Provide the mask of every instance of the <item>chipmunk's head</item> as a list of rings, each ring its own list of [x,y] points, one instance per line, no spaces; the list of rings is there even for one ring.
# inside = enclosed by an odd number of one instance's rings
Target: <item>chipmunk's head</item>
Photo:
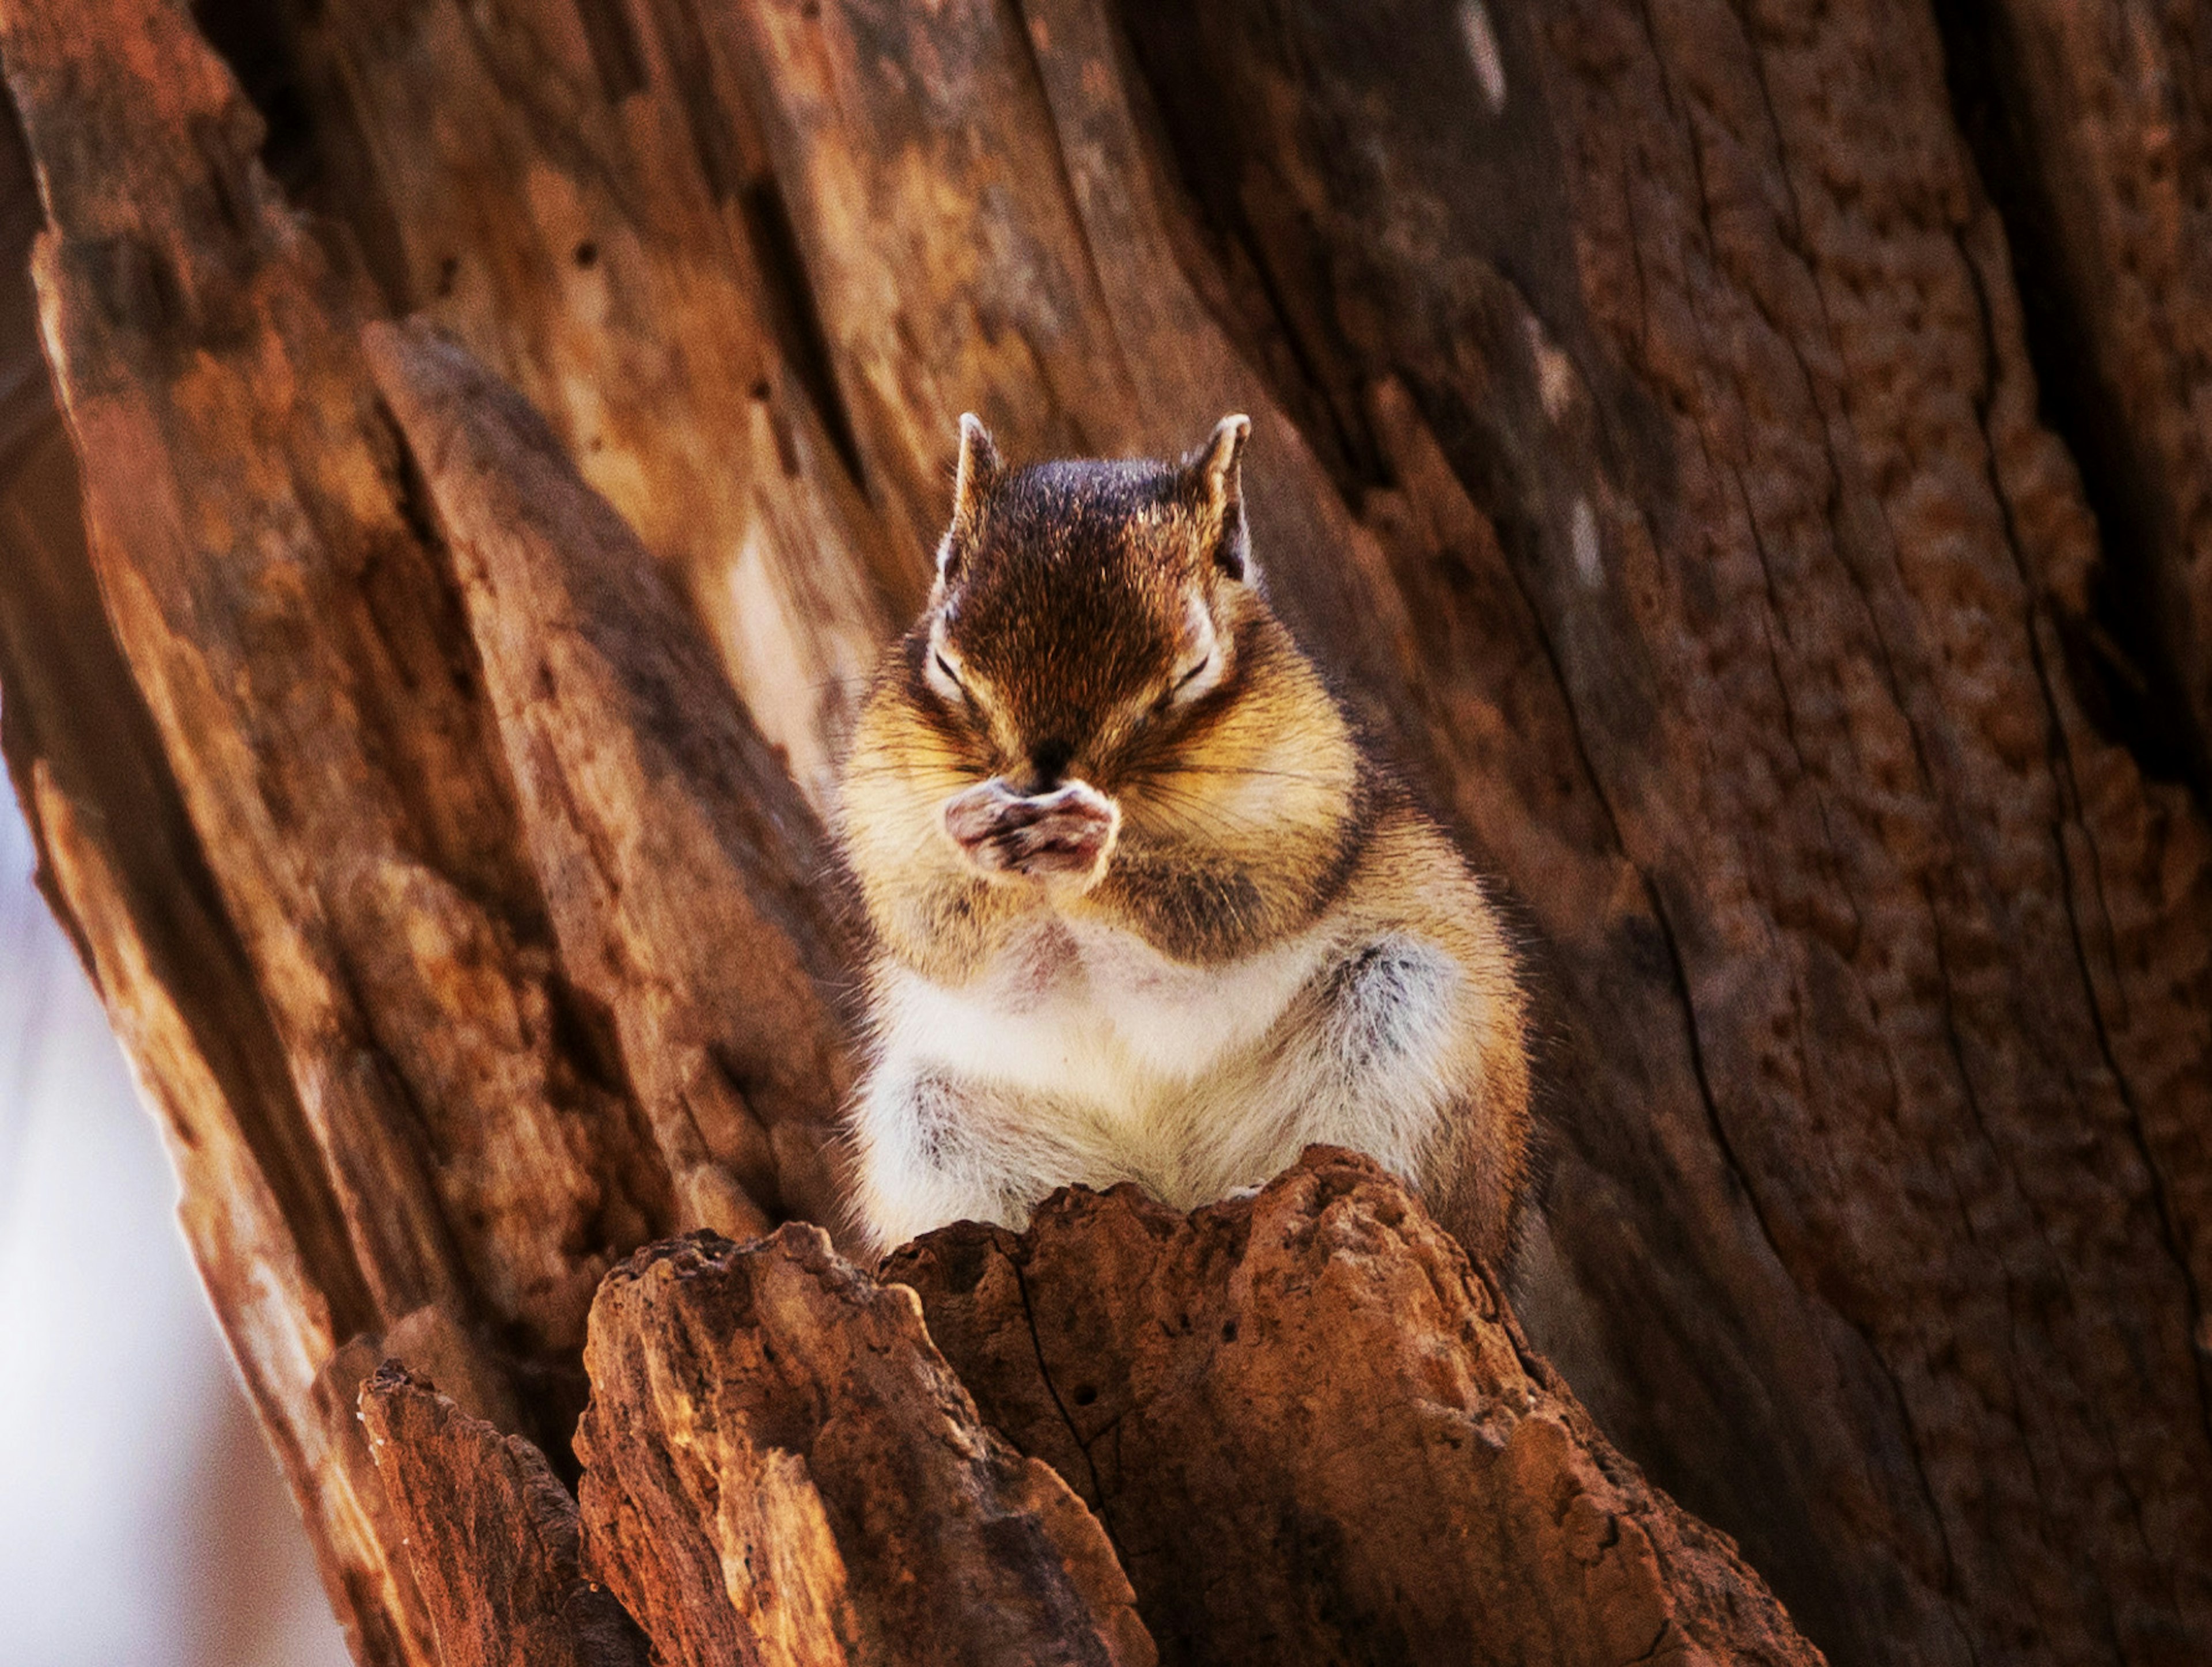
[[[981,422],[963,416],[951,522],[941,542],[931,605],[908,649],[947,723],[972,744],[978,765],[1024,794],[1041,794],[1072,779],[1107,788],[1232,696],[1238,676],[1238,624],[1259,608],[1241,491],[1239,460],[1250,424],[1243,415],[1224,417],[1206,443],[1178,462],[1074,461],[1008,470]]]
[[[978,420],[963,417],[953,507],[928,607],[886,660],[864,709],[842,781],[839,818],[847,850],[879,927],[924,959],[930,952],[894,903],[908,877],[935,873],[944,851],[915,837],[923,818],[986,879],[1085,895],[1107,885],[1103,905],[1147,875],[1201,872],[1219,907],[1183,914],[1192,932],[1249,927],[1250,872],[1306,875],[1317,896],[1346,850],[1361,803],[1362,763],[1343,713],[1261,597],[1252,561],[1238,465],[1250,423],[1232,415],[1177,461],[1071,461],[1010,470]]]
[[[1008,469],[979,421],[963,417],[953,511],[928,608],[889,659],[866,708],[843,778],[840,814],[854,864],[884,885],[915,855],[909,812],[920,809],[985,878],[1089,891],[1107,878],[1116,851],[1143,850],[1146,865],[1199,857],[1223,873],[1309,849],[1318,869],[1338,849],[1359,764],[1340,712],[1261,597],[1249,551],[1238,466],[1249,422],[1232,415],[1196,450],[1175,462],[1073,461]]]

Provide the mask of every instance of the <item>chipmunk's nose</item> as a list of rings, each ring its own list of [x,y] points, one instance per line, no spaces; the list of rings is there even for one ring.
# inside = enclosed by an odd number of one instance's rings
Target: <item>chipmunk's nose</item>
[[[1031,776],[1026,789],[1032,795],[1048,792],[1059,785],[1075,750],[1070,744],[1056,739],[1040,742],[1032,748],[1030,754]]]

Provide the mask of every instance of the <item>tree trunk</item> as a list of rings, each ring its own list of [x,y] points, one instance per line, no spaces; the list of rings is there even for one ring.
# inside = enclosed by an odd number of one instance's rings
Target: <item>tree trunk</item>
[[[2212,1655],[2212,402],[2211,11],[2029,0],[1364,4],[817,0],[0,0],[0,48],[44,203],[38,319],[82,488],[37,392],[23,297],[0,392],[0,734],[43,869],[172,1144],[189,1238],[364,1663],[570,1660],[880,1659],[921,1635],[991,1659],[1630,1659],[1640,1652],[1809,1659],[1756,1575],[1836,1662],[2186,1662]],[[1468,846],[1518,892],[1552,1011],[1545,1220],[1522,1287],[1532,1355],[1496,1289],[1371,1175],[1316,1159],[1261,1197],[1182,1220],[1127,1197],[1065,1202],[1021,1238],[953,1229],[896,1262],[927,1325],[803,1233],[630,1255],[667,1234],[839,1220],[832,1122],[854,1068],[850,957],[819,822],[839,736],[876,649],[921,599],[963,409],[1021,455],[1170,452],[1248,410],[1255,548],[1279,605]]]

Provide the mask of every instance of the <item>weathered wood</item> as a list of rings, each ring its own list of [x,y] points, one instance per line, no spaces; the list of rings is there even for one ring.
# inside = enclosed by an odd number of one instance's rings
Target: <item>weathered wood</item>
[[[763,1224],[784,1187],[823,1210],[818,1124],[841,1080],[820,992],[809,1022],[788,998],[792,966],[826,982],[830,947],[818,904],[777,962],[767,941],[787,915],[750,921],[709,895],[685,917],[684,954],[721,964],[722,1042],[755,1040],[685,1085],[697,1101],[681,1124],[646,1116],[602,1013],[564,959],[461,599],[355,338],[368,295],[289,210],[254,160],[260,125],[176,6],[121,0],[98,10],[0,8],[0,50],[37,157],[50,225],[36,263],[47,350],[82,466],[90,550],[22,537],[7,591],[9,756],[29,800],[46,878],[172,1138],[191,1240],[364,1662],[431,1662],[435,1654],[352,1408],[360,1378],[388,1348],[476,1386],[475,1404],[558,1451],[580,1405],[583,1317],[600,1273],[641,1241],[702,1220]],[[756,856],[761,894],[800,895],[805,811]],[[763,757],[745,788],[761,819],[720,827],[721,878],[774,820]],[[742,970],[787,997],[750,1012],[735,997]],[[654,1022],[695,1039],[698,989]],[[702,755],[652,745],[641,754],[680,774]],[[690,662],[655,638],[625,666]],[[753,1072],[765,1020],[780,1025],[773,1068]],[[672,733],[669,714],[631,708],[623,720]],[[650,846],[666,825],[647,808],[632,830]]]
[[[429,1615],[442,1667],[647,1667],[646,1642],[611,1594],[583,1576],[577,1508],[534,1445],[470,1415],[429,1384],[388,1361],[362,1386],[360,1406],[378,1474],[406,1537],[408,1560]]]
[[[1405,1192],[1368,1160],[1319,1147],[1260,1194],[1178,1216],[1129,1188],[1057,1194],[1022,1235],[966,1224],[928,1235],[888,1261],[883,1275],[917,1288],[932,1331],[991,1423],[1072,1480],[1110,1530],[1164,1662],[1589,1664],[1680,1658],[1811,1666],[1821,1660],[1728,1541],[1682,1512],[1608,1445],[1556,1374],[1528,1348],[1499,1292]]]
[[[40,164],[51,225],[36,260],[49,352],[82,462],[94,561],[118,636],[151,706],[225,904],[270,1005],[319,1151],[337,1177],[351,1248],[373,1300],[388,1316],[442,1299],[469,1307],[475,1281],[514,1320],[546,1337],[577,1335],[599,1270],[566,1249],[616,1165],[549,1135],[591,1093],[555,1056],[537,901],[514,843],[514,816],[435,558],[407,521],[398,458],[353,342],[356,297],[286,210],[252,160],[258,127],[219,64],[167,6],[118,3],[88,28],[11,7],[0,42]],[[415,1127],[429,1117],[446,1162],[427,1164]],[[471,1226],[456,1244],[441,1224],[441,1194]],[[97,151],[75,142],[88,128],[112,142]]]
[[[528,0],[488,13],[455,1],[331,6],[271,3],[247,28],[289,27],[299,76],[327,122],[325,200],[352,225],[396,311],[424,310],[520,390],[548,418],[588,480],[678,574],[755,720],[818,805],[825,799],[833,755],[884,636],[920,599],[930,540],[888,538],[825,427],[811,299],[791,261],[780,197],[709,21],[690,4],[572,6],[568,0]]]
[[[1731,1545],[1645,1483],[1522,1340],[1501,1294],[1398,1186],[1365,1159],[1319,1147],[1263,1192],[1181,1217],[1128,1189],[1058,1195],[1024,1235],[968,1226],[936,1232],[891,1260],[878,1283],[837,1258],[819,1231],[794,1226],[744,1248],[706,1232],[647,1248],[609,1277],[592,1312],[591,1408],[579,1433],[583,1521],[539,1456],[387,1364],[362,1390],[363,1419],[448,1667],[509,1659],[610,1664],[643,1658],[634,1613],[659,1663],[1125,1662],[1182,1661],[1597,1664],[1680,1658],[1813,1666],[1820,1661]],[[924,1310],[981,1406],[933,1347]]]
[[[2200,186],[2212,162],[2212,20],[2200,4],[2053,3],[2051,0],[1938,5],[1954,107],[2003,222],[2014,258],[2045,417],[2071,449],[2099,521],[2104,561],[2053,588],[2069,666],[2099,727],[2136,751],[2150,770],[2193,780],[2200,803],[2212,802],[2212,204]],[[2209,1214],[2198,1197],[2184,1214],[2200,1244]]]
[[[771,1225],[769,1211],[835,1222],[840,1197],[826,1155],[852,1072],[836,1001],[848,963],[824,883],[829,860],[812,816],[714,665],[705,642],[634,532],[583,483],[541,419],[514,392],[424,325],[370,325],[369,361],[415,458],[454,571],[521,811],[522,829],[574,992],[612,1021],[624,1086],[643,1108],[676,1187],[680,1220],[748,1238]]]
[[[587,1564],[637,1617],[666,1667],[757,1661],[796,1664],[1151,1664],[1156,1658],[1103,1530],[1056,1473],[1018,1455],[977,1420],[974,1404],[930,1342],[911,1291],[880,1287],[837,1257],[820,1231],[794,1224],[747,1248],[707,1235],[647,1249],[610,1276],[594,1308],[586,1359],[594,1395],[577,1438]]]
[[[2067,458],[2039,423],[2002,234],[1954,126],[1929,9],[1589,3],[1562,9],[1133,6],[1137,46],[1209,222],[1241,228],[1327,408],[1361,454],[1376,390],[1397,382],[1492,526],[1573,718],[1568,734],[1540,728],[1560,780],[1587,775],[1601,817],[1558,824],[1564,864],[1532,841],[1498,848],[1547,935],[1590,1043],[1589,1084],[1564,1110],[1550,1224],[1564,1265],[1530,1322],[1613,1435],[1692,1508],[1735,1533],[1815,1638],[1851,1661],[2132,1659],[2212,1647],[2212,1460],[2202,1366],[2203,1209],[2212,1104],[2212,843],[2201,808],[2095,731],[2067,668],[2067,616],[2099,554]],[[1432,641],[1497,634],[1438,585]],[[1593,886],[1619,851],[1627,885]]]
[[[1375,548],[1298,427],[1225,337],[1176,255],[1190,237],[1128,103],[1114,20],[1098,0],[1061,0],[1016,10],[973,1],[927,12],[865,0],[841,5],[769,0],[727,10],[714,27],[739,38],[730,56],[751,66],[751,92],[809,271],[835,375],[878,502],[910,540],[933,545],[945,514],[944,467],[957,412],[975,410],[1024,462],[1058,455],[1171,455],[1197,443],[1224,411],[1246,411],[1256,423],[1248,498],[1273,595],[1294,624],[1321,632],[1378,715],[1413,676],[1406,611]],[[911,63],[927,73],[886,74],[884,65]]]
[[[1526,897],[1584,1062],[1558,1084],[1558,1171],[1525,1315],[1611,1433],[1686,1504],[1729,1530],[1838,1661],[2152,1661],[2212,1650],[2212,847],[2204,815],[2203,538],[2201,5],[1885,4],[1148,4],[423,0],[210,0],[202,11],[295,77],[271,93],[310,199],[348,224],[391,302],[424,306],[550,415],[553,432],[674,570],[769,738],[816,791],[851,678],[921,584],[958,410],[981,408],[1016,455],[1177,447],[1230,405],[1253,411],[1255,532],[1277,598],[1448,814]],[[57,228],[41,265],[48,337],[79,450],[109,634],[55,473],[0,468],[0,731],[57,898],[173,1140],[194,1250],[369,1659],[427,1659],[425,1625],[349,1409],[360,1374],[388,1348],[556,1450],[579,1402],[582,1305],[600,1269],[651,1233],[823,1207],[818,1116],[798,1059],[699,1067],[766,1024],[654,878],[655,851],[751,922],[799,921],[769,982],[827,1033],[823,960],[779,836],[757,874],[715,834],[750,827],[720,765],[693,775],[665,727],[597,723],[520,680],[546,655],[500,616],[588,625],[601,600],[569,565],[631,543],[504,545],[467,587],[438,537],[515,486],[415,478],[353,342],[376,302],[255,171],[252,119],[172,3],[3,0],[0,38]],[[571,691],[671,690],[727,739],[727,697],[700,692],[698,655],[560,632]],[[37,446],[20,378],[0,386],[0,443]],[[624,843],[610,760],[659,831]],[[629,955],[679,993],[664,1006],[614,964]]]
[[[380,1534],[380,1494],[356,1488],[369,1465],[350,1407],[356,1368],[337,1412],[319,1396],[334,1342],[374,1320],[264,1001],[215,886],[145,703],[110,631],[89,560],[75,456],[56,407],[38,330],[28,256],[43,215],[11,106],[0,127],[0,750],[17,785],[39,862],[36,877],[110,1012],[178,1173],[179,1224],[270,1444],[292,1487],[335,1609],[366,1659],[399,1662],[426,1639],[403,1558],[387,1558]]]

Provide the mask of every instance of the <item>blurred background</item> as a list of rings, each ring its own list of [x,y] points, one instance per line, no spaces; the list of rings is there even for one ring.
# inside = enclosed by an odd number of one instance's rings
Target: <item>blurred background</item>
[[[343,1667],[349,1659],[322,1594],[297,1517],[237,1384],[173,1215],[177,1184],[92,990],[32,882],[33,851],[14,794],[0,791],[0,1663],[24,1667]]]

